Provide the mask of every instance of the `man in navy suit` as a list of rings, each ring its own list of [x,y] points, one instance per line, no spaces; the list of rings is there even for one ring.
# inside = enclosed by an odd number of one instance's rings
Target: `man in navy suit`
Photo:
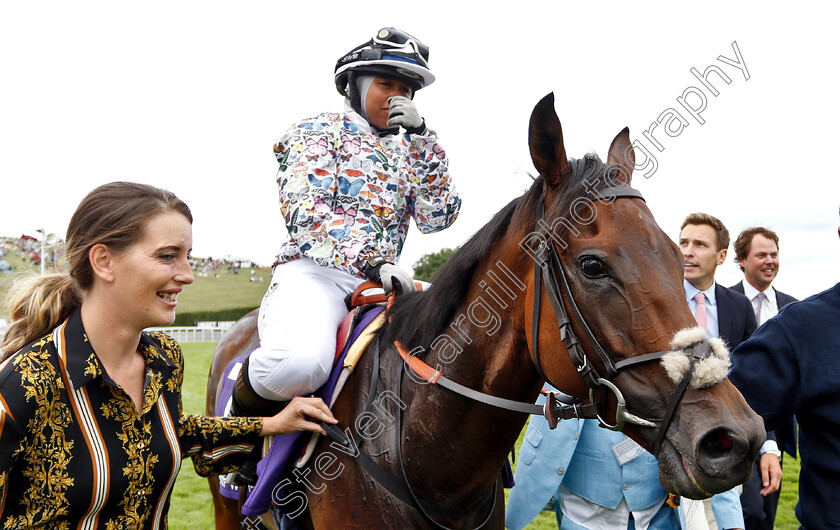
[[[702,302],[706,307],[706,328],[710,337],[721,337],[732,350],[751,335],[757,327],[752,307],[748,299],[741,293],[736,293],[716,283],[714,277],[717,267],[725,262],[729,241],[729,233],[721,221],[715,217],[704,213],[693,213],[686,217],[681,228],[679,244],[684,257],[684,285],[688,303],[693,312],[697,317],[698,294],[702,292],[705,296]]]
[[[731,350],[749,337],[756,329],[755,317],[749,300],[743,295],[717,284],[714,279],[716,268],[725,262],[729,241],[729,232],[720,220],[706,213],[692,213],[686,217],[682,225],[678,243],[684,257],[684,288],[687,301],[700,326],[705,328],[709,337],[723,339]],[[721,510],[716,508],[716,496],[705,504],[710,526],[714,523],[714,528],[721,528],[719,520],[716,524],[714,519],[721,519]],[[738,496],[737,488],[719,495]],[[780,468],[776,479],[780,480]],[[709,514],[709,507],[714,514]]]
[[[840,459],[837,455],[840,450],[840,323],[840,283],[803,301],[790,304],[765,324],[733,353],[733,367],[730,378],[749,404],[764,420],[768,429],[777,429],[794,415],[799,425],[799,441],[801,464],[799,486],[799,501],[795,510],[803,530],[840,528]]]
[[[759,326],[777,314],[781,308],[797,300],[793,297],[777,290],[771,285],[777,275],[779,267],[779,239],[776,233],[764,227],[753,227],[743,230],[734,243],[735,259],[744,274],[745,279],[730,288],[746,295],[751,302]],[[741,499],[747,530],[773,530],[780,489],[773,491],[768,471],[778,457],[781,465],[782,455],[779,446],[795,458],[796,454],[795,421],[791,418],[778,429],[767,433],[769,449],[757,459],[752,477],[744,486]],[[772,439],[777,442],[777,447],[770,447]]]

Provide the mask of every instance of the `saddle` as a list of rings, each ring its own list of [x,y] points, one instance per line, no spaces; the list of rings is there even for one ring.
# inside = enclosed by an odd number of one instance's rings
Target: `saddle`
[[[378,284],[367,281],[358,287],[349,300],[350,312],[337,330],[336,353],[331,373],[326,383],[312,394],[332,407],[340,392],[368,345],[375,337],[384,320],[385,296],[381,289],[371,294],[369,290],[379,288]],[[313,453],[319,434],[299,431],[299,433],[267,437],[263,450],[263,457],[257,465],[258,482],[249,490],[241,513],[246,516],[257,516],[268,511],[272,503],[293,494],[291,489],[288,496],[283,494],[284,484],[292,482],[284,479],[291,475],[293,469],[303,467]],[[231,396],[234,382],[247,355],[232,359],[223,373],[222,386],[218,397],[216,415],[224,416],[224,408]],[[240,487],[220,481],[220,494],[228,498],[240,499]]]

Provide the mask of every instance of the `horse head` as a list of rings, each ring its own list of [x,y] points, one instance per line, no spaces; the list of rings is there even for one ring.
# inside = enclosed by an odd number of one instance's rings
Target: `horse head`
[[[529,343],[536,370],[550,383],[583,400],[604,400],[606,411],[601,423],[623,431],[659,458],[660,481],[667,490],[691,498],[704,498],[747,481],[764,436],[763,423],[727,378],[728,352],[721,341],[705,339],[686,303],[683,287],[683,256],[672,240],[659,228],[640,193],[630,188],[635,159],[628,129],[621,130],[611,144],[606,165],[593,154],[579,160],[567,159],[561,127],[551,93],[538,103],[531,116],[528,136],[531,155],[543,186],[534,230],[520,244],[535,261],[536,278],[544,277],[548,296],[538,297],[543,288],[538,278],[532,287],[537,305],[525,328],[539,330]],[[569,321],[567,326],[553,317]]]

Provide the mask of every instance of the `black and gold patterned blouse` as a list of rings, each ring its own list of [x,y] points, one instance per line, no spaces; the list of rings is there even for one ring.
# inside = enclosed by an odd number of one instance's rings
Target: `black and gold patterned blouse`
[[[134,529],[166,528],[169,499],[183,458],[190,455],[200,476],[231,472],[238,467],[259,439],[262,422],[259,418],[215,418],[182,414],[181,403],[183,360],[178,343],[161,333],[142,334],[139,348],[147,362],[142,412],[139,416],[131,398],[108,376],[87,339],[78,310],[48,336],[32,344],[6,361],[0,370],[0,529],[38,528],[61,529],[79,528]]]

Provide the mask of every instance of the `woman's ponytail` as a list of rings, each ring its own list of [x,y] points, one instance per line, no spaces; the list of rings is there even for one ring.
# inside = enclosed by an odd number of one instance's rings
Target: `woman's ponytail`
[[[69,316],[82,302],[70,275],[66,273],[56,273],[40,276],[33,276],[20,279],[13,285],[7,296],[7,305],[12,321],[0,345],[0,361],[3,361],[31,342],[45,335]]]

